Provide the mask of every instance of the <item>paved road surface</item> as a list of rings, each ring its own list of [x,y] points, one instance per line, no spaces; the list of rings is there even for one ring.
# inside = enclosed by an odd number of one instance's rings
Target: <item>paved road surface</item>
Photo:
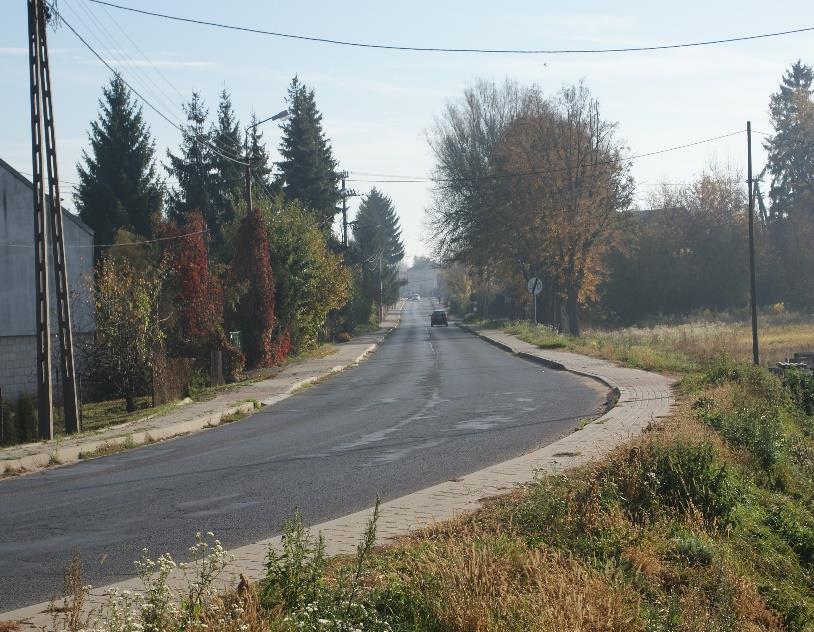
[[[145,546],[155,553],[168,551],[181,560],[196,531],[214,531],[227,547],[241,546],[275,534],[297,506],[308,523],[317,523],[371,506],[377,493],[385,501],[479,469],[556,440],[578,425],[578,419],[597,414],[605,398],[598,385],[567,373],[552,371],[514,357],[457,328],[429,328],[430,302],[408,302],[401,324],[369,360],[243,421],[172,441],[0,482],[0,612],[45,600],[60,593],[63,567],[76,550],[82,557],[87,582],[98,587],[133,575],[133,562]]]

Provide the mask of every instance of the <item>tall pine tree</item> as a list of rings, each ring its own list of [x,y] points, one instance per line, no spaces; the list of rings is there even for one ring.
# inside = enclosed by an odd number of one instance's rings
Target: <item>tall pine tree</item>
[[[364,257],[368,257],[382,253],[385,261],[390,264],[396,264],[403,259],[405,254],[404,247],[401,237],[402,232],[397,214],[391,198],[374,187],[364,198],[359,207],[353,232],[354,238]]]
[[[251,164],[251,172],[256,182],[259,182],[269,189],[272,185],[272,178],[271,180],[272,169],[269,156],[263,139],[263,135],[258,126],[258,120],[256,114],[252,113],[249,129],[249,139],[248,158]]]
[[[96,245],[113,243],[117,231],[123,228],[143,236],[150,236],[151,215],[162,212],[163,187],[157,174],[154,160],[155,150],[149,129],[142,119],[142,108],[134,104],[129,89],[117,73],[111,80],[99,102],[99,119],[91,123],[89,135],[90,153],[83,151],[81,162],[78,166],[79,184],[74,196],[74,201],[83,221],[94,229]]]
[[[217,122],[211,130],[212,143],[223,153],[213,155],[214,170],[213,179],[213,215],[217,222],[216,240],[221,240],[223,227],[233,221],[237,214],[237,208],[241,201],[244,188],[244,167],[227,156],[235,156],[243,159],[243,146],[238,122],[234,114],[229,93],[224,88],[220,94]]]
[[[322,128],[322,116],[316,106],[314,91],[301,83],[295,75],[288,91],[289,119],[282,125],[283,137],[280,148],[283,159],[279,164],[286,183],[285,194],[288,199],[296,199],[314,212],[318,222],[323,229],[329,230],[336,212],[336,206],[339,199],[337,163],[333,156],[331,146]]]
[[[770,116],[775,133],[764,145],[768,153],[768,168],[772,176],[770,195],[772,204],[771,215],[773,219],[779,219],[793,215],[801,210],[796,207],[802,204],[807,206],[810,216],[814,218],[814,123],[814,105],[812,85],[814,81],[814,69],[797,60],[783,76],[779,92],[772,94],[770,102]]]
[[[197,210],[203,215],[210,230],[217,233],[218,225],[214,202],[215,180],[214,176],[215,164],[215,157],[208,143],[212,141],[206,126],[208,112],[199,93],[193,92],[191,101],[183,107],[189,121],[182,134],[182,139],[178,156],[167,152],[170,163],[166,168],[168,172],[176,181],[177,186],[169,192],[169,217],[179,223],[184,223],[190,212]]]
[[[401,228],[395,208],[390,198],[374,187],[361,202],[354,225],[353,234],[356,249],[360,258],[363,290],[370,301],[374,299],[385,304],[394,302],[398,295],[398,264],[404,257],[405,253],[401,235]]]

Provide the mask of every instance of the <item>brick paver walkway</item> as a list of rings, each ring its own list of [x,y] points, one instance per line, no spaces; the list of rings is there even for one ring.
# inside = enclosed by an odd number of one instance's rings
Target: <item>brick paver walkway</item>
[[[581,465],[605,455],[614,448],[638,435],[655,420],[669,414],[673,403],[671,378],[639,370],[623,368],[606,361],[566,352],[543,350],[501,331],[466,328],[484,339],[522,357],[600,380],[618,395],[617,405],[600,418],[581,429],[547,446],[524,455],[470,474],[460,479],[439,484],[382,504],[377,534],[378,543],[385,543],[392,538],[478,508],[482,500],[505,493],[516,485],[533,481],[538,472],[550,474]],[[328,554],[352,554],[371,515],[372,508],[312,526],[312,533],[323,533]],[[269,547],[279,548],[281,539],[277,536],[229,551],[234,558],[223,578],[225,585],[235,586],[240,573],[254,580],[262,577],[264,560]],[[47,624],[50,620],[44,611],[48,604],[39,604],[0,616],[24,622],[33,628]],[[129,580],[115,585],[120,590],[139,590],[139,580]],[[90,602],[100,604],[108,587],[93,589]]]

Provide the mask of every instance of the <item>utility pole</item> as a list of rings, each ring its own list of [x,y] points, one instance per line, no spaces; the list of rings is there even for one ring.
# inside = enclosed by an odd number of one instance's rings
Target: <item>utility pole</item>
[[[342,200],[342,244],[344,248],[347,248],[349,244],[348,229],[349,223],[347,219],[348,208],[347,205],[347,199],[350,197],[355,197],[358,195],[355,190],[351,189],[350,190],[346,189],[346,179],[349,175],[347,171],[343,171],[339,173],[341,180],[341,189],[340,193]]]
[[[757,366],[760,364],[759,359],[759,353],[757,319],[756,283],[755,264],[754,233],[754,185],[752,169],[751,128],[751,122],[747,120],[747,141],[748,163],[748,187],[749,209],[748,223],[749,245],[750,271],[750,291],[751,313],[752,337],[753,363]]]
[[[28,23],[31,100],[32,156],[35,224],[35,271],[36,305],[38,405],[39,433],[41,439],[53,439],[52,383],[51,369],[47,240],[49,222],[51,231],[56,287],[56,295],[65,424],[66,433],[73,433],[79,430],[78,406],[73,348],[73,337],[58,172],[52,95],[47,43],[47,8],[42,0],[28,0]]]
[[[383,249],[379,254],[378,266],[379,286],[379,322],[383,321],[383,292],[382,273],[382,269]]]
[[[249,127],[247,127],[245,131],[245,137],[244,148],[245,146],[244,157],[245,162],[244,165],[245,187],[246,209],[247,216],[251,212],[252,208],[251,171],[251,156],[249,155],[248,136]]]

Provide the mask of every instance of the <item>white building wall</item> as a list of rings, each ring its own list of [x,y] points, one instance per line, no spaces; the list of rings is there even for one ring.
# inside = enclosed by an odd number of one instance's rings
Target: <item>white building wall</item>
[[[35,294],[34,255],[34,219],[32,186],[28,180],[0,159],[0,383],[4,398],[36,390]],[[92,296],[93,254],[93,232],[75,216],[63,209],[63,220],[68,278],[75,335],[90,334],[94,331]],[[55,283],[51,247],[49,242],[50,325],[52,333],[57,333]]]

